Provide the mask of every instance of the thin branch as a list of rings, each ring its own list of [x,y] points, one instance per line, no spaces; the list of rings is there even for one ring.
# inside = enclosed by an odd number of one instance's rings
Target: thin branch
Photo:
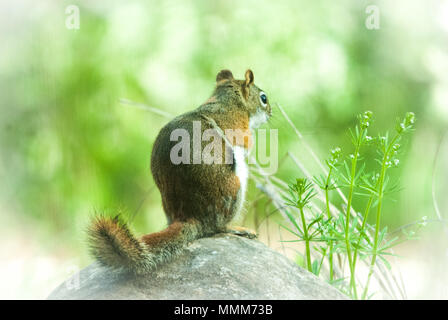
[[[168,112],[146,105],[142,103],[133,102],[133,101],[126,99],[122,98],[118,101],[122,104],[126,106],[134,107],[142,110],[149,111],[153,113],[157,114],[170,119],[174,117],[174,115]]]

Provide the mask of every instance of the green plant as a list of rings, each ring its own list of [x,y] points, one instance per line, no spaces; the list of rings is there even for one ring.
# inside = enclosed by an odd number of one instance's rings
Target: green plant
[[[306,179],[297,179],[295,183],[290,185],[290,198],[287,199],[287,204],[295,207],[299,209],[301,222],[302,225],[297,224],[293,216],[289,215],[289,219],[293,224],[297,231],[297,233],[293,232],[305,241],[306,253],[306,261],[307,269],[311,272],[313,271],[312,267],[310,246],[310,242],[314,240],[313,236],[319,231],[311,232],[313,225],[319,221],[320,217],[314,219],[311,223],[307,224],[304,212],[304,208],[308,206],[311,200],[315,195],[311,183],[308,183]]]
[[[334,258],[335,254],[342,256],[348,262],[349,280],[347,285],[340,288],[356,299],[360,298],[364,299],[368,297],[371,278],[379,261],[390,269],[390,265],[385,257],[391,254],[392,247],[414,235],[415,231],[409,233],[403,232],[404,237],[391,237],[386,226],[381,230],[381,220],[384,197],[398,190],[397,184],[392,184],[388,171],[399,164],[398,153],[400,147],[398,143],[406,133],[412,130],[415,119],[414,113],[407,113],[403,120],[397,122],[394,135],[390,139],[389,134],[373,138],[367,134],[372,120],[372,112],[368,111],[359,116],[359,122],[355,129],[350,131],[354,152],[348,156],[348,160],[340,161],[342,152],[340,148],[332,149],[330,158],[326,162],[328,170],[325,175],[312,178],[313,184],[305,178],[298,179],[289,185],[289,194],[284,197],[286,205],[296,211],[285,210],[287,219],[295,229],[281,225],[298,237],[298,241],[305,241],[306,265],[309,271],[319,275],[325,258],[328,258],[329,273],[328,277],[331,283],[344,283],[344,272],[339,272],[341,278],[335,279],[335,267]],[[378,155],[376,168],[367,173],[365,159],[361,156],[365,146],[375,148]],[[364,284],[359,283],[357,276],[357,264],[360,259],[368,261],[368,274]],[[338,208],[330,204],[330,192],[335,190],[343,193],[342,199],[346,199],[346,207]],[[362,213],[352,206],[356,197],[367,197],[367,203]],[[324,193],[324,205],[312,205],[312,199],[316,196],[315,185]],[[367,222],[369,214],[372,209],[376,209],[376,218],[373,226]],[[319,258],[312,261],[313,251]],[[424,225],[424,218],[421,223],[416,224],[418,228]],[[362,296],[358,295],[358,289],[362,289]]]
[[[315,184],[319,186],[325,193],[325,205],[327,217],[331,221],[332,215],[330,208],[329,191],[336,189],[336,183],[332,180],[334,171],[339,163],[338,163],[341,156],[341,149],[338,147],[331,151],[331,158],[325,161],[328,167],[328,173],[326,176],[322,175],[320,177],[314,177]],[[334,279],[334,264],[333,260],[334,250],[334,245],[332,240],[330,238],[328,245],[329,269],[329,279],[331,283]]]

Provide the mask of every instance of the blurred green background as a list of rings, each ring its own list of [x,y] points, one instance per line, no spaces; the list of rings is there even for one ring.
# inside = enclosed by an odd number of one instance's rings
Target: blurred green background
[[[446,166],[448,142],[440,142],[448,124],[448,6],[446,1],[374,1],[380,12],[380,30],[366,29],[367,7],[372,1],[230,1],[38,1],[2,1],[0,5],[0,208],[1,271],[5,284],[1,297],[42,298],[74,268],[85,266],[91,261],[87,254],[84,232],[88,219],[97,212],[121,212],[134,216],[133,227],[140,234],[162,229],[166,222],[161,207],[159,191],[155,188],[149,169],[152,144],[159,129],[170,119],[120,103],[124,99],[146,104],[176,115],[195,108],[207,99],[213,90],[216,73],[223,68],[231,69],[237,78],[242,78],[247,67],[254,71],[255,83],[267,93],[274,108],[274,116],[268,127],[279,129],[279,158],[290,150],[304,162],[312,173],[320,173],[317,166],[303,152],[294,133],[275,107],[276,102],[282,106],[319,156],[325,160],[331,147],[340,146],[346,154],[351,152],[347,128],[356,124],[356,115],[366,110],[374,111],[373,134],[393,129],[397,117],[410,110],[417,116],[416,130],[405,145],[400,166],[392,172],[404,189],[386,204],[383,223],[395,228],[425,216],[436,218],[433,206],[433,190],[442,212],[448,204],[444,196],[448,191]],[[76,4],[80,11],[80,27],[77,31],[66,28],[66,6]],[[289,161],[281,166],[277,175],[283,179],[303,175]],[[441,227],[430,226],[430,230],[446,239]],[[443,297],[448,291],[441,291],[423,296]],[[448,252],[444,248],[432,255],[442,255],[445,260]],[[416,252],[412,248],[402,249],[409,254]],[[256,191],[252,184],[249,200]],[[425,247],[425,241],[411,245]]]

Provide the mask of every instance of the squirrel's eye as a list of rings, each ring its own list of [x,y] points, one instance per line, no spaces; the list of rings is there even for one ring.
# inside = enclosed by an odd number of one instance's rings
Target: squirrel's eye
[[[267,97],[265,93],[264,92],[260,92],[260,101],[265,108],[267,104],[268,99],[267,101]]]

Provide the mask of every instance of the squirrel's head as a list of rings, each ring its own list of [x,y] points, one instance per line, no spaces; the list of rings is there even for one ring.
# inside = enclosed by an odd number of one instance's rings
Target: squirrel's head
[[[248,112],[250,121],[250,128],[256,128],[266,122],[271,115],[271,107],[266,93],[254,84],[254,74],[249,68],[245,74],[245,80],[235,80],[232,73],[230,70],[222,70],[218,73],[216,78],[217,86],[216,91],[218,95],[227,100],[230,105],[234,105]]]

